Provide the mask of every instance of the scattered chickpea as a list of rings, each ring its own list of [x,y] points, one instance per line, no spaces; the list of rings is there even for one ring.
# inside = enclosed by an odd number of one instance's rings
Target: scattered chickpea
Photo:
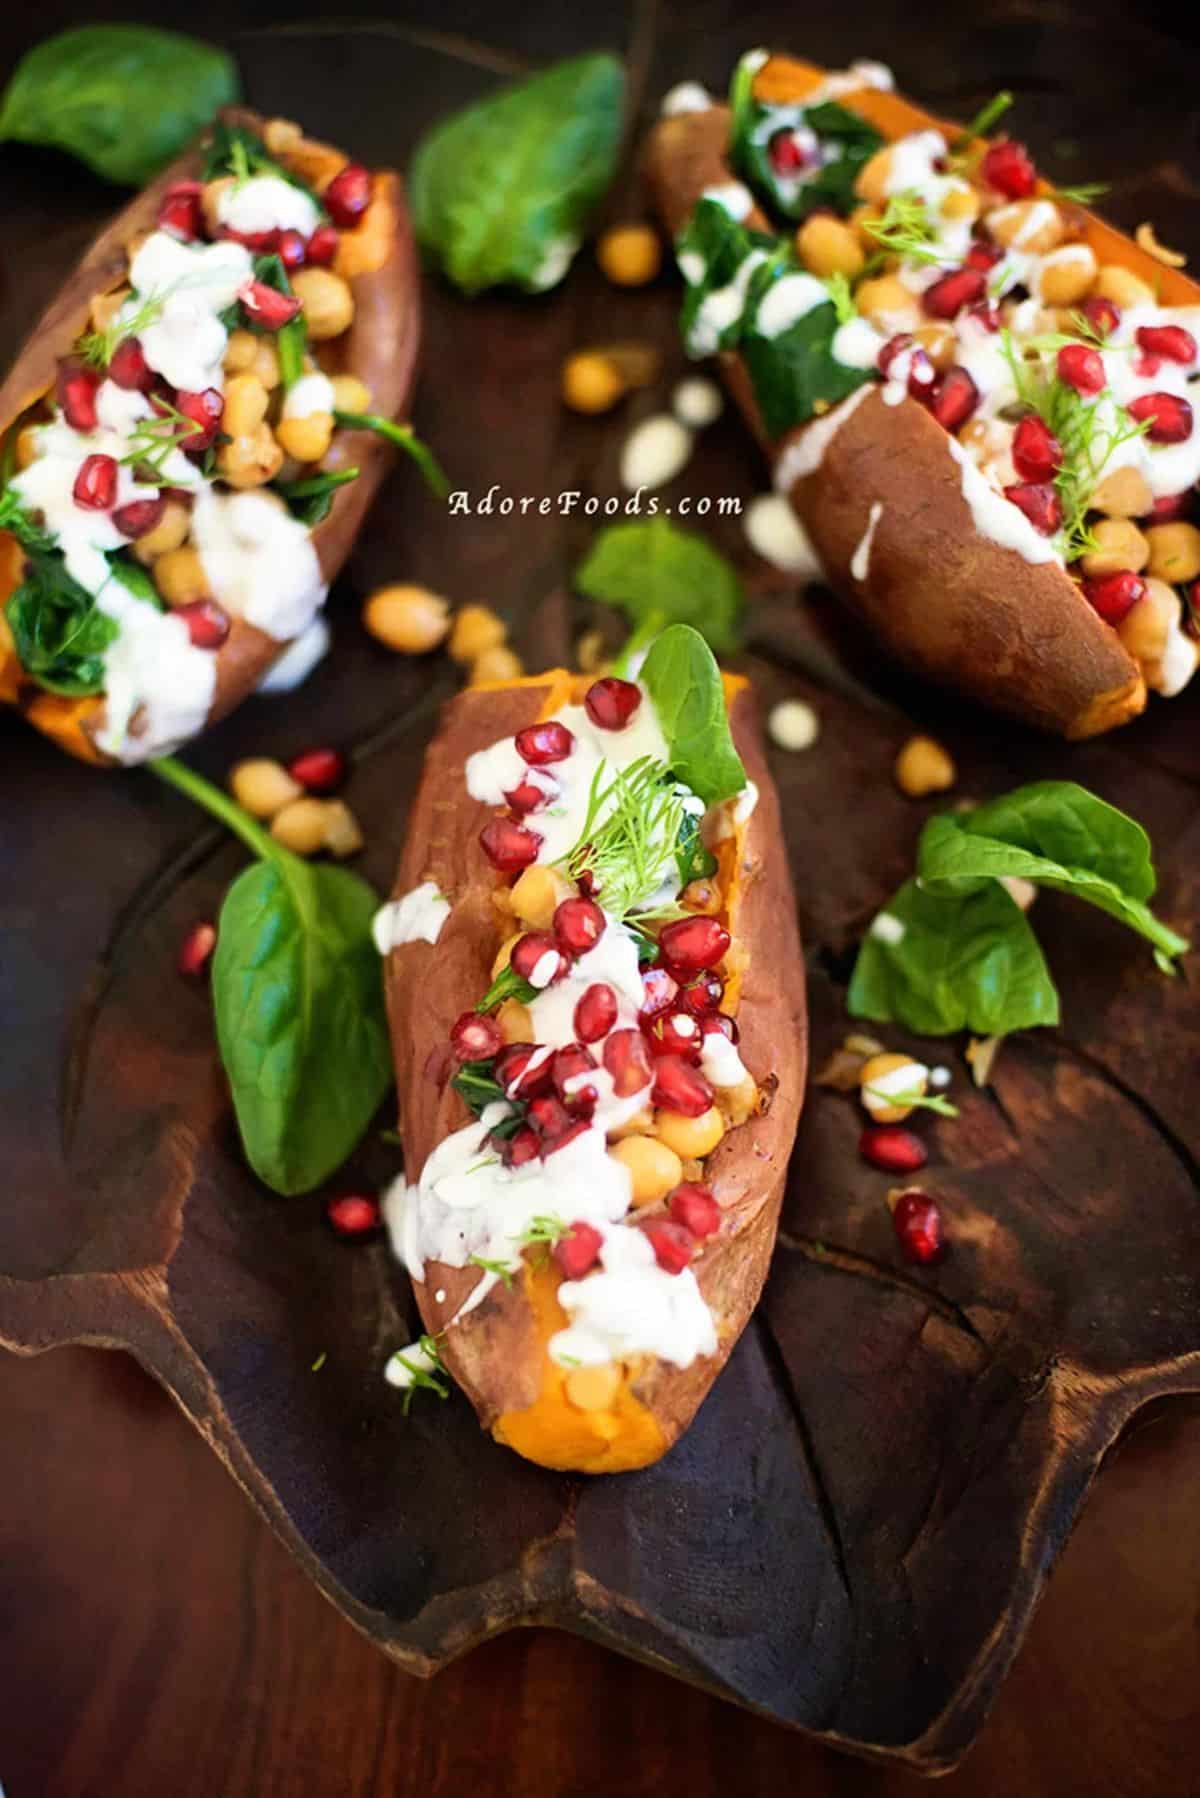
[[[1165,651],[1173,627],[1177,625],[1181,614],[1181,602],[1175,590],[1163,580],[1151,575],[1145,582],[1146,591],[1117,627],[1120,640],[1131,656],[1141,664],[1152,666],[1160,661]]]
[[[1098,267],[1094,254],[1086,244],[1072,243],[1061,248],[1042,263],[1038,286],[1041,299],[1049,306],[1070,308],[1082,301],[1092,288]]]
[[[518,679],[524,674],[524,666],[519,656],[507,646],[499,645],[485,651],[472,663],[469,674],[469,684],[473,686]]]
[[[1147,515],[1153,506],[1153,495],[1143,474],[1135,466],[1127,465],[1116,469],[1102,479],[1092,493],[1090,503],[1092,507],[1112,517],[1123,518],[1139,518]]]
[[[913,335],[925,350],[933,366],[940,372],[950,367],[957,357],[958,345],[954,328],[947,323],[935,322],[919,326]]]
[[[978,215],[982,202],[981,197],[977,191],[965,182],[963,185],[949,189],[943,198],[940,210],[943,217],[949,219],[973,219]]]
[[[894,274],[884,274],[863,280],[856,289],[855,298],[859,311],[881,330],[890,334],[902,329],[915,328],[922,320],[916,298]]]
[[[266,122],[263,133],[265,146],[272,156],[280,157],[295,149],[303,140],[302,128],[293,121],[282,118],[274,118]]]
[[[657,232],[648,223],[613,227],[601,235],[596,248],[597,260],[605,276],[613,283],[620,286],[642,286],[653,280],[659,272],[662,262],[662,244]]]
[[[536,930],[549,930],[558,905],[571,895],[571,885],[554,869],[541,864],[533,864],[522,871],[509,891],[510,902],[514,913],[523,924]]]
[[[886,145],[874,153],[859,171],[855,181],[854,191],[859,198],[877,207],[884,207],[888,197],[887,191],[893,157],[893,146]]]
[[[865,252],[870,255],[879,249],[878,242],[867,228],[868,224],[877,222],[882,215],[880,207],[865,202],[854,208],[846,221],[854,231]]]
[[[532,1016],[526,1006],[516,999],[507,999],[499,1008],[496,1014],[496,1021],[505,1043],[528,1043],[534,1041]]]
[[[1092,535],[1095,547],[1084,554],[1081,560],[1083,572],[1089,576],[1098,576],[1128,570],[1140,572],[1150,560],[1151,549],[1147,538],[1129,518],[1101,518],[1093,526]]]
[[[758,1110],[759,1096],[758,1086],[752,1075],[748,1075],[735,1086],[716,1088],[715,1100],[729,1128],[736,1127],[746,1122]]]
[[[231,332],[227,341],[223,362],[223,367],[227,373],[240,373],[252,369],[257,353],[259,339],[249,330],[238,328]]]
[[[455,615],[449,639],[448,648],[451,659],[462,665],[469,665],[486,651],[503,644],[507,635],[507,628],[503,620],[488,607],[476,604],[462,606]]]
[[[425,654],[437,648],[445,640],[450,628],[450,609],[444,598],[418,585],[398,584],[377,589],[366,601],[363,610],[363,623],[368,632],[387,647],[399,653],[414,655]]]
[[[629,1171],[632,1187],[632,1203],[635,1208],[647,1207],[661,1202],[682,1180],[681,1156],[668,1145],[652,1136],[634,1135],[622,1139],[610,1148],[610,1154]]]
[[[222,430],[232,438],[251,433],[266,417],[269,404],[269,394],[257,376],[249,372],[238,372],[231,376],[224,389],[224,410],[221,422]]]
[[[1149,574],[1164,581],[1179,584],[1190,582],[1200,576],[1200,529],[1184,520],[1149,526],[1144,539],[1148,546],[1149,555],[1146,567]]]
[[[210,586],[199,555],[195,549],[181,546],[158,557],[153,566],[154,581],[162,598],[170,605],[182,605],[196,600],[210,597]]]
[[[626,382],[612,362],[597,352],[584,351],[569,356],[563,365],[561,388],[563,401],[572,410],[585,414],[594,415],[610,410],[626,392]]]
[[[1016,201],[996,208],[988,213],[987,228],[990,236],[1008,248],[1016,244],[1022,252],[1037,255],[1046,255],[1063,242],[1066,234],[1065,222],[1058,208],[1043,198]]]
[[[602,1365],[584,1366],[572,1369],[566,1373],[563,1385],[564,1394],[570,1404],[581,1411],[592,1412],[610,1409],[621,1387],[621,1373],[619,1367],[611,1363]]]
[[[649,1135],[653,1128],[653,1114],[646,1106],[624,1122],[609,1130],[609,1140],[615,1142],[635,1135]]]
[[[15,455],[17,468],[22,469],[27,467],[36,459],[38,452],[38,427],[34,425],[26,425],[18,432]]]
[[[191,515],[188,505],[176,497],[168,497],[157,526],[134,541],[133,552],[137,560],[146,565],[185,545],[190,529]]]
[[[899,789],[908,797],[921,798],[930,794],[949,790],[955,784],[957,773],[955,763],[947,751],[933,739],[922,735],[914,735],[902,746],[894,765],[894,778]]]
[[[340,799],[324,800],[325,820],[323,847],[337,859],[345,859],[357,853],[363,848],[365,840],[357,819],[347,804]]]
[[[865,253],[854,230],[842,220],[827,214],[817,213],[805,220],[796,234],[796,246],[801,262],[807,270],[822,278],[842,274],[852,279],[862,272],[865,262]]]
[[[355,315],[355,303],[351,288],[340,275],[321,267],[301,268],[292,277],[293,292],[300,297],[309,337],[313,341],[322,341],[338,337],[350,327]]]
[[[277,476],[283,464],[284,454],[269,425],[263,421],[246,434],[233,436],[231,441],[221,446],[217,453],[217,467],[222,478],[230,485],[241,490],[264,486]]]
[[[332,412],[315,412],[302,417],[282,417],[276,428],[277,441],[288,455],[305,464],[319,462],[326,454],[331,444],[334,428],[334,418]]]
[[[662,1110],[654,1113],[654,1128],[659,1140],[684,1160],[702,1160],[714,1150],[725,1134],[725,1123],[719,1111],[714,1105],[698,1117],[686,1117],[678,1113]]]
[[[222,196],[234,186],[234,176],[224,176],[205,183],[201,193],[201,203],[209,233],[215,237],[220,225],[219,207]]]
[[[270,828],[272,836],[285,847],[302,856],[311,856],[326,846],[327,816],[327,802],[318,798],[305,796],[287,803],[272,819]]]
[[[911,1104],[890,1103],[888,1098],[877,1096],[880,1083],[886,1081],[890,1087],[894,1076],[896,1092],[923,1097],[928,1085],[928,1068],[908,1055],[890,1052],[871,1056],[862,1065],[859,1076],[861,1103],[876,1123],[899,1123],[909,1116],[913,1108]]]
[[[251,758],[236,764],[230,774],[230,788],[237,803],[255,818],[271,819],[286,806],[302,798],[303,790],[280,763],[268,758]]]
[[[332,377],[331,383],[333,392],[335,410],[347,412],[363,413],[369,410],[371,399],[370,389],[358,376],[342,374]]]
[[[1093,290],[1098,297],[1110,299],[1122,309],[1140,306],[1152,306],[1157,302],[1153,289],[1129,269],[1119,264],[1105,264],[1100,266]]]

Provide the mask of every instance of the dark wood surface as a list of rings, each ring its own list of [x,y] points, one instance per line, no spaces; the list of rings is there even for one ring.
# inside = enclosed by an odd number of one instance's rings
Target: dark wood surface
[[[763,1316],[705,1411],[688,1454],[655,1478],[597,1487],[571,1515],[584,1565],[637,1606],[572,1619],[813,1727],[896,1747],[940,1721],[931,1760],[969,1742],[1103,1450],[1146,1397],[1198,1383],[1195,1010],[1108,927],[1046,901],[1043,932],[1066,997],[1067,1030],[1010,1053],[997,1092],[935,1138],[958,1243],[933,1292],[895,1268],[879,1186],[855,1165],[850,1108],[824,1099],[806,1117],[783,1251]],[[213,903],[238,858],[144,778],[97,782],[5,720],[8,779],[30,802],[7,810],[2,923],[25,951],[0,970],[4,1005],[10,1201],[0,1218],[1,1324],[14,1342],[116,1335],[162,1371],[321,1575],[399,1652],[440,1657],[488,1628],[553,1609],[554,1556],[529,1564],[527,1591],[505,1574],[524,1541],[551,1539],[563,1510],[556,1484],[488,1458],[450,1409],[401,1433],[385,1414],[377,1364],[403,1327],[404,1287],[380,1256],[339,1256],[307,1207],[271,1207],[236,1170],[200,996],[163,986],[182,923]],[[0,1778],[8,1791],[71,1792],[358,1790],[678,1791],[801,1780],[812,1791],[906,1790],[913,1780],[835,1759],[709,1698],[560,1635],[506,1637],[421,1686],[404,1679],[307,1587],[166,1401],[121,1362],[66,1350],[0,1370],[8,1477],[0,1603]],[[1197,1425],[1174,1412],[1121,1449],[1071,1549],[1032,1639],[960,1790],[1188,1791],[1196,1721]],[[566,644],[565,577],[591,527],[443,519],[403,480],[380,501],[334,612],[339,654],[297,701],[246,707],[195,758],[217,773],[248,746],[286,750],[326,736],[374,745],[350,791],[371,830],[365,872],[386,885],[419,747],[451,671],[390,662],[360,636],[352,596],[399,575],[498,604],[534,662]],[[1043,24],[1002,8],[965,28],[944,8],[914,43],[896,20],[846,31],[828,17],[795,45],[827,60],[881,53],[920,99],[964,113],[1001,82],[1055,97],[1028,133],[1074,177],[1136,162],[1113,207],[1130,224],[1152,207],[1166,238],[1183,239],[1198,166],[1183,47],[1128,10]],[[237,36],[251,97],[381,158],[404,152],[431,116],[485,88],[500,65],[603,41],[623,45],[651,94],[683,72],[718,81],[744,43],[784,32],[777,15],[711,7],[661,20],[620,11],[407,19],[417,42],[380,29]],[[805,693],[823,713],[820,751],[778,764],[807,939],[818,1046],[837,1035],[846,947],[906,863],[918,820],[886,778],[905,718],[815,668],[822,638],[801,635],[787,589],[757,577],[751,666],[769,694]],[[471,306],[431,290],[426,378],[417,417],[464,486],[611,492],[619,426],[564,420],[551,399],[564,350],[613,327],[617,302],[585,266],[562,297]],[[1070,752],[1006,735],[859,667],[890,706],[938,723],[980,793],[1036,773],[1073,773],[1142,815],[1164,847],[1168,915],[1196,919],[1196,706],[1164,707],[1125,739]],[[10,349],[105,205],[104,190],[51,157],[12,152],[0,332]],[[189,1347],[170,1364],[158,1309],[94,1309],[100,1282],[127,1266],[164,1268],[173,1329]],[[706,439],[685,490],[752,493],[763,481],[732,421]],[[671,342],[666,286],[619,302],[620,332]],[[721,1450],[742,1421],[757,1482],[739,1506]],[[430,39],[453,25],[503,51]],[[327,1380],[297,1379],[322,1347],[332,1351]],[[1130,87],[1155,99],[1128,126]],[[1080,85],[1080,40],[1097,50]],[[713,531],[737,552],[736,524]]]

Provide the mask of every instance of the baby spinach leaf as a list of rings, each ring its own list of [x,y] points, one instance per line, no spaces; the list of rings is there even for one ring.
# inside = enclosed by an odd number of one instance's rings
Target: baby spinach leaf
[[[254,176],[271,176],[285,181],[308,195],[324,214],[319,197],[311,187],[298,176],[270,156],[261,137],[246,126],[216,119],[205,142],[201,177],[206,183],[230,175],[241,181]]]
[[[223,50],[184,35],[140,25],[104,24],[67,30],[34,46],[19,62],[0,103],[0,138],[53,146],[76,155],[104,178],[139,187],[154,177],[218,109],[238,98],[239,84],[235,63]]]
[[[521,977],[513,967],[509,965],[501,969],[475,1008],[478,1013],[488,1013],[509,999],[515,999],[524,1004],[529,1004],[537,995],[538,990],[529,982]]]
[[[703,841],[699,821],[692,812],[686,812],[683,817],[676,841],[674,855],[681,885],[685,887],[694,880],[709,877],[717,870],[716,858]]]
[[[686,285],[679,326],[690,355],[711,355],[716,349],[733,347],[739,338],[752,280],[775,257],[787,260],[787,248],[769,234],[750,229],[738,221],[717,201],[701,198],[676,241],[676,259]],[[714,293],[724,296],[714,309],[705,305]]]
[[[285,501],[294,516],[310,528],[321,522],[328,516],[336,490],[358,478],[360,470],[356,467],[334,471],[320,471],[314,475],[293,481],[274,483],[274,489]]]
[[[118,634],[118,623],[99,608],[94,598],[67,571],[58,551],[26,546],[25,576],[4,607],[17,655],[26,673],[47,691],[69,697],[84,697],[104,690],[104,654]]]
[[[839,323],[837,307],[833,299],[808,311],[784,332],[766,337],[751,324],[744,332],[740,347],[766,430],[775,438],[851,394],[874,377],[874,371],[841,363],[834,354],[833,342]]]
[[[608,53],[572,58],[475,104],[434,128],[418,146],[410,172],[410,196],[417,239],[455,285],[471,296],[497,284],[513,284],[530,293],[554,287],[568,269],[589,216],[607,188],[615,169],[621,130],[624,78],[620,62]]]
[[[855,204],[854,184],[860,170],[884,141],[871,124],[832,100],[805,107],[802,103],[771,104],[756,99],[752,91],[755,65],[743,58],[735,71],[729,100],[733,114],[730,155],[732,164],[772,213],[797,222],[820,206],[831,206],[842,215],[850,212]],[[815,134],[823,154],[821,167],[801,180],[780,175],[770,159],[770,142],[779,132],[805,128]]]
[[[673,624],[654,641],[639,674],[654,704],[667,741],[671,771],[710,806],[745,789],[746,772],[732,742],[720,671],[704,638],[687,624]]]
[[[738,624],[743,601],[742,584],[733,566],[699,535],[679,529],[663,516],[612,525],[598,534],[575,576],[574,586],[585,596],[622,610],[636,627],[651,619],[659,626],[678,623],[691,625],[718,652],[734,650],[739,642]]]
[[[477,1118],[489,1105],[506,1101],[506,1094],[503,1087],[495,1077],[492,1060],[464,1063],[451,1078],[450,1084],[463,1098],[468,1107]],[[521,1113],[514,1113],[517,1127],[523,1119]]]

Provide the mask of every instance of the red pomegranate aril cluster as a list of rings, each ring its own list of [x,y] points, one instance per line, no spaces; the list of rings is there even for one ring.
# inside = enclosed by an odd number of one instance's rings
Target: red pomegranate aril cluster
[[[1146,583],[1132,570],[1122,570],[1113,573],[1085,578],[1082,584],[1085,597],[1105,622],[1115,627],[1119,625],[1138,602],[1145,596]]]
[[[718,974],[708,970],[680,990],[677,1000],[683,1009],[696,1016],[712,1013],[718,1009],[724,994],[724,983]]]
[[[595,983],[588,986],[576,1005],[573,1016],[573,1025],[578,1039],[585,1043],[601,1041],[609,1034],[616,1022],[618,1014],[618,1001],[612,988],[606,983]]]
[[[115,500],[120,469],[115,458],[105,454],[93,454],[85,457],[78,470],[72,490],[75,503],[83,509],[105,511],[112,509]]]
[[[251,280],[240,289],[237,297],[249,322],[269,332],[276,332],[292,321],[299,314],[301,303],[299,296],[283,293],[261,281]]]
[[[971,419],[981,399],[978,388],[969,372],[959,365],[954,365],[939,375],[929,395],[926,405],[935,419],[949,434],[955,434]]]
[[[869,1164],[888,1172],[905,1174],[915,1172],[926,1164],[928,1152],[922,1140],[911,1131],[895,1126],[874,1126],[863,1129],[859,1142],[860,1153]]]
[[[499,872],[517,872],[531,865],[536,859],[543,840],[539,834],[509,819],[495,817],[480,832],[480,843],[491,865]]]
[[[550,1090],[551,1072],[549,1056],[540,1056],[536,1065],[531,1068],[530,1064],[539,1053],[532,1043],[511,1043],[501,1049],[495,1058],[494,1071],[495,1078],[508,1097],[527,1100]]]
[[[577,1220],[554,1244],[551,1252],[555,1261],[567,1280],[577,1280],[590,1271],[598,1261],[603,1242],[600,1232],[591,1225]]]
[[[307,259],[308,249],[307,242],[300,232],[293,229],[286,229],[279,232],[275,246],[275,250],[287,271],[292,272],[303,267]]]
[[[112,521],[117,530],[130,539],[137,539],[155,529],[164,514],[166,503],[165,497],[157,492],[147,498],[131,501],[113,510]]]
[[[330,224],[321,224],[314,231],[308,240],[306,248],[308,266],[330,266],[335,260],[339,245],[340,237],[336,227]]]
[[[1137,344],[1150,356],[1188,366],[1197,359],[1197,345],[1195,337],[1183,327],[1176,325],[1140,326],[1135,333]]]
[[[224,413],[224,399],[222,393],[214,388],[194,391],[180,390],[175,396],[174,407],[195,428],[180,437],[180,446],[190,453],[205,451],[214,443]]]
[[[598,1068],[597,1060],[582,1043],[576,1042],[557,1049],[551,1059],[551,1079],[556,1092],[564,1104],[575,1116],[582,1115],[590,1117],[600,1097],[594,1084],[571,1085]]]
[[[1037,483],[1051,481],[1063,465],[1064,453],[1059,440],[1040,417],[1030,415],[1021,419],[1015,428],[1011,450],[1014,466],[1023,481]]]
[[[679,1010],[660,1012],[641,1026],[655,1055],[675,1055],[696,1063],[699,1059],[704,1033],[700,1022],[689,1013]]]
[[[589,898],[575,897],[563,901],[556,909],[553,919],[553,932],[560,946],[571,955],[577,957],[587,953],[595,947],[605,931],[605,916],[599,905]]]
[[[986,273],[1003,260],[1004,252],[1003,247],[997,244],[980,240],[973,243],[968,250],[965,259],[965,266]]]
[[[321,195],[322,202],[335,225],[345,228],[354,227],[367,209],[371,198],[372,178],[369,170],[361,164],[348,163],[333,178]]]
[[[925,290],[921,296],[923,308],[930,317],[941,320],[952,320],[965,308],[985,299],[987,285],[984,271],[971,267],[962,267],[941,277]]]
[[[178,952],[176,965],[179,973],[189,978],[198,978],[205,970],[215,948],[217,937],[215,925],[207,920],[195,924],[184,937]]]
[[[736,1046],[741,1038],[737,1022],[729,1015],[718,1012],[704,1015],[701,1020],[702,1038],[706,1039],[710,1036],[716,1034],[722,1035]]]
[[[1176,494],[1160,496],[1154,500],[1149,516],[1149,522],[1156,523],[1171,522],[1188,517],[1192,511],[1195,497],[1194,490],[1186,490]]]
[[[172,609],[172,615],[181,619],[187,628],[189,639],[194,647],[207,650],[215,650],[227,639],[231,628],[231,621],[228,614],[214,601],[203,599],[184,603]]]
[[[564,977],[567,971],[567,962],[554,935],[547,932],[527,932],[518,940],[512,949],[511,964],[514,972],[522,979],[541,988],[551,985]],[[545,966],[549,962],[549,973]]]
[[[505,793],[504,798],[511,810],[523,815],[538,809],[545,804],[550,796],[544,788],[531,780],[525,779],[515,788]]]
[[[985,183],[1012,201],[1027,198],[1033,194],[1037,183],[1036,168],[1024,145],[1014,140],[1003,140],[991,145],[984,155],[981,167],[982,177]]]
[[[712,1090],[704,1076],[691,1064],[676,1055],[663,1055],[654,1061],[651,1100],[656,1107],[688,1117],[701,1117],[711,1108],[713,1100]]]
[[[809,165],[811,158],[807,149],[797,138],[793,131],[785,127],[772,135],[768,143],[768,158],[775,173],[785,177],[796,175]]]
[[[526,1112],[529,1125],[543,1141],[552,1140],[563,1135],[572,1125],[574,1121],[561,1100],[555,1094],[543,1093],[537,1095],[528,1101]]]
[[[670,922],[660,931],[659,942],[660,956],[670,974],[681,980],[686,980],[716,967],[730,947],[730,934],[716,919],[708,916],[696,916]]]
[[[117,344],[108,364],[107,376],[114,384],[127,391],[149,392],[154,385],[156,378],[146,359],[141,343],[136,337],[127,337]]]
[[[196,180],[172,184],[160,204],[157,216],[157,227],[184,241],[200,237],[203,231],[202,184]]]
[[[346,761],[341,752],[333,748],[315,748],[296,756],[286,766],[291,777],[309,792],[327,794],[337,789],[344,781],[346,774]]]
[[[668,1209],[672,1220],[688,1230],[694,1237],[702,1239],[716,1234],[720,1228],[721,1210],[709,1187],[699,1183],[689,1181],[679,1186],[670,1196]]]
[[[907,1259],[918,1265],[929,1265],[940,1261],[945,1251],[944,1233],[940,1207],[931,1196],[918,1189],[909,1189],[899,1194],[892,1211],[893,1227],[900,1246]]]
[[[1108,338],[1116,329],[1121,319],[1121,311],[1113,301],[1102,296],[1091,296],[1083,301],[1079,311],[1095,333],[1102,338]]]
[[[691,1232],[684,1226],[667,1218],[652,1218],[639,1225],[650,1242],[658,1265],[671,1275],[681,1273],[691,1262],[695,1240]]]
[[[612,1078],[614,1095],[621,1098],[630,1097],[650,1084],[652,1077],[652,1067],[643,1036],[638,1029],[626,1028],[611,1033],[604,1042],[602,1053],[603,1066]]]
[[[533,1130],[526,1125],[522,1125],[508,1138],[492,1139],[501,1157],[502,1164],[507,1168],[521,1167],[541,1157],[542,1148],[539,1138]]]
[[[1126,409],[1134,421],[1147,426],[1145,435],[1151,443],[1172,444],[1185,441],[1191,436],[1193,428],[1193,410],[1189,401],[1181,396],[1166,392],[1156,392],[1130,400]]]
[[[1068,344],[1059,349],[1056,359],[1056,368],[1059,379],[1082,395],[1091,396],[1102,391],[1106,383],[1105,369],[1101,355],[1096,349],[1083,344]]]
[[[918,344],[911,333],[903,332],[895,335],[884,344],[877,357],[877,366],[887,378],[897,380],[901,375],[891,373],[899,358],[906,357],[905,369],[900,371],[904,375],[909,395],[925,403],[936,377],[936,372],[924,347]]]
[[[1006,498],[1020,510],[1039,533],[1050,537],[1061,527],[1063,520],[1063,504],[1056,487],[1050,482],[1028,482],[1006,486],[1003,490]]]
[[[574,748],[575,740],[570,730],[557,720],[548,720],[525,727],[516,733],[514,741],[518,753],[527,764],[540,767],[560,762],[568,758]]]
[[[614,677],[605,677],[593,683],[585,694],[584,705],[591,722],[599,728],[613,731],[625,728],[641,705],[642,696],[637,684]]]
[[[58,363],[56,375],[56,399],[66,422],[72,429],[82,433],[94,431],[98,425],[96,399],[101,380],[99,373],[84,366],[74,359],[66,359]]]
[[[495,1057],[503,1046],[503,1038],[498,1025],[492,1018],[469,1010],[459,1016],[450,1031],[450,1045],[454,1057],[461,1063],[490,1060]]]
[[[370,1238],[382,1228],[382,1212],[377,1196],[361,1194],[345,1194],[328,1200],[325,1207],[326,1220],[337,1235],[345,1240],[361,1241]]]
[[[643,969],[641,975],[644,998],[639,1013],[639,1020],[651,1018],[674,1004],[679,990],[679,984],[665,968],[653,966]]]

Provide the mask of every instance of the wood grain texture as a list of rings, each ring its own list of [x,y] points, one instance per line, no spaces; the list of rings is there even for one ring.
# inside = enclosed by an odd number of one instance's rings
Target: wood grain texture
[[[1139,1409],[1160,1394],[1200,1389],[1195,1000],[1109,923],[1047,895],[1037,925],[1063,990],[1066,1026],[1006,1050],[993,1092],[929,1131],[954,1247],[940,1272],[915,1278],[894,1259],[880,1176],[858,1165],[848,1102],[821,1093],[806,1109],[774,1272],[763,1306],[690,1434],[659,1468],[586,1487],[526,1467],[482,1438],[461,1399],[400,1416],[381,1364],[413,1324],[408,1292],[383,1250],[344,1252],[322,1230],[318,1200],[271,1201],[242,1170],[212,1046],[206,994],[172,984],[172,955],[186,925],[214,911],[240,855],[146,778],[79,769],[9,719],[0,726],[10,790],[37,797],[6,811],[0,922],[23,952],[0,961],[5,1112],[13,1203],[0,1209],[0,1337],[27,1349],[75,1338],[125,1342],[169,1387],[330,1598],[407,1670],[423,1671],[516,1622],[554,1622],[823,1736],[929,1768],[953,1761],[977,1732],[1102,1456]],[[2,1580],[13,1704],[0,1723],[0,1780],[31,1767],[47,1792],[176,1790],[285,1791],[309,1764],[332,1792],[351,1767],[362,1790],[478,1790],[577,1791],[713,1789],[800,1773],[811,1791],[908,1790],[909,1775],[843,1767],[699,1694],[549,1636],[493,1645],[439,1678],[426,1699],[335,1621],[179,1445],[125,1460],[134,1425],[117,1403],[99,1434],[81,1420],[111,1374],[59,1354],[2,1372],[21,1455],[18,1517]],[[197,749],[195,762],[216,775],[247,749],[285,753],[327,738],[357,746],[349,797],[369,832],[363,872],[384,889],[448,664],[395,662],[361,635],[353,602],[376,581],[406,577],[498,605],[533,664],[569,649],[568,574],[594,529],[581,501],[612,493],[622,432],[681,369],[669,284],[615,299],[585,259],[560,296],[466,303],[430,285],[427,372],[416,420],[464,488],[582,496],[567,515],[441,515],[403,472],[387,484],[334,603],[335,655],[291,702],[252,701]],[[800,695],[821,714],[821,743],[806,756],[774,755],[809,960],[815,1065],[844,1027],[840,1000],[854,937],[905,872],[925,808],[899,799],[886,771],[915,718],[959,758],[962,792],[982,796],[1036,775],[1072,775],[1143,818],[1162,853],[1162,912],[1183,929],[1199,921],[1195,700],[1159,707],[1114,743],[1055,748],[949,706],[876,666],[819,603],[801,610],[781,577],[751,566],[750,670],[766,700]],[[1195,1534],[1175,1521],[1197,1479],[1192,1426],[1164,1423],[1165,1446],[1131,1477],[1073,1595],[1069,1626],[1018,1674],[1004,1706],[1008,1766],[1048,1791],[1186,1791],[1181,1746],[1195,1729]],[[1082,148],[1063,178],[1132,169],[1113,206],[1128,225],[1153,208],[1167,240],[1185,240],[1196,153],[1179,131],[1190,101],[1179,45],[1132,11],[1067,9],[1048,23],[999,5],[969,22],[939,6],[914,41],[907,21],[814,20],[806,50],[830,63],[867,50],[894,59],[901,84],[946,111],[970,112],[999,81],[1054,98],[1023,113],[1036,150],[1072,131]],[[250,98],[382,160],[399,157],[433,115],[487,88],[487,69],[391,35],[244,39]],[[45,185],[52,158],[15,152],[14,203],[0,329],[9,347],[101,214],[99,189]],[[612,334],[661,342],[665,384],[613,421],[566,418],[554,400],[565,349]],[[664,17],[646,91],[690,74],[718,85],[744,43],[782,31],[777,15],[716,8]],[[755,492],[766,476],[732,418],[712,430],[668,496]],[[54,1522],[86,1502],[85,1476],[109,1494],[140,1555],[59,1560]],[[544,53],[625,34],[582,13],[516,49]],[[76,1578],[100,1604],[80,1645],[55,1594]],[[348,1178],[380,1182],[395,1169],[395,1151],[373,1140]],[[1126,1593],[1129,1649],[1103,1632],[1110,1590]],[[713,518],[711,537],[746,563],[737,519]],[[205,1694],[203,1707],[158,1683],[164,1666]],[[1142,1525],[1160,1548],[1154,1561],[1124,1559]],[[1079,34],[1103,46],[1080,89]],[[612,1716],[624,1715],[645,1753],[619,1748]],[[1152,115],[1124,103],[1153,91]]]

